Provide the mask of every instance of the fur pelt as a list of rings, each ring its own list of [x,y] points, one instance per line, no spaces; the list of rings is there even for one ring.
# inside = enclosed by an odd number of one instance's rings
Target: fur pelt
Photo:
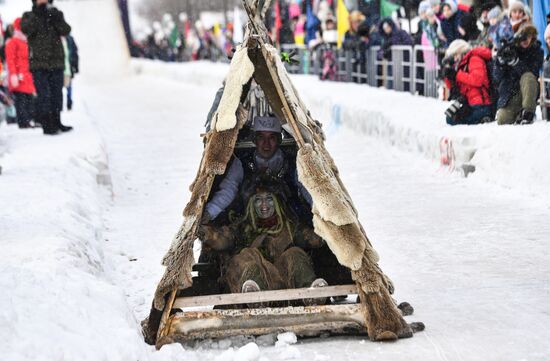
[[[311,145],[307,144],[298,151],[296,163],[297,163],[298,178],[312,196],[316,210],[322,219],[337,226],[341,226],[355,223],[357,219],[355,212],[341,188],[336,177],[332,170],[327,165],[327,163],[323,157],[313,149]]]
[[[214,118],[216,131],[221,132],[234,128],[237,124],[236,112],[240,102],[244,86],[249,82],[253,75],[254,71],[254,65],[248,56],[248,48],[242,44],[235,53],[231,63],[228,75],[225,81],[225,88],[217,112],[217,116]]]
[[[358,285],[359,294],[361,303],[364,307],[367,330],[370,339],[374,341],[382,341],[395,340],[399,338],[403,338],[412,337],[413,331],[403,318],[399,310],[392,299],[387,288],[382,286],[384,282],[384,276],[377,265],[373,264],[368,258],[364,258],[360,270],[352,272],[352,276]]]

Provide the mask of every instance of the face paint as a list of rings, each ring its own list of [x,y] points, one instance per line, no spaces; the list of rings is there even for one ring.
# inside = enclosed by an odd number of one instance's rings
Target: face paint
[[[257,216],[261,219],[267,219],[273,216],[275,212],[274,198],[272,193],[262,192],[254,195],[254,206]]]

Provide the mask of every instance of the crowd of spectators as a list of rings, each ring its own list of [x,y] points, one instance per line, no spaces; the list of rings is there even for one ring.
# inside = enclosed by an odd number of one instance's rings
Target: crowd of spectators
[[[16,124],[22,129],[41,127],[45,135],[55,135],[72,130],[72,127],[64,125],[61,121],[61,113],[64,107],[63,89],[66,89],[66,106],[69,111],[72,107],[72,80],[78,72],[78,49],[71,35],[71,27],[65,20],[63,13],[53,5],[53,0],[32,0],[32,8],[6,27],[0,26],[0,67],[1,71],[0,102],[5,110],[4,114],[8,122]]]
[[[410,6],[403,8],[395,7],[391,13],[385,14],[378,1],[359,2],[358,8],[348,12],[344,21],[338,13],[338,2],[334,0],[276,0],[266,24],[274,43],[283,50],[294,47],[309,50],[310,55],[321,49],[321,78],[335,80],[338,69],[337,51],[342,50],[351,54],[354,72],[365,73],[370,48],[377,47],[376,57],[377,61],[386,60],[390,65],[385,69],[386,85],[392,89],[392,47],[400,45],[423,45],[425,49],[419,56],[424,66],[416,76],[425,79],[425,73],[434,72],[434,83],[441,81],[446,89],[443,98],[454,101],[446,113],[448,124],[474,124],[496,120],[501,124],[532,123],[540,91],[539,78],[543,69],[544,54],[542,45],[537,39],[538,32],[532,21],[532,10],[519,0],[512,1],[506,9],[500,0],[475,1],[469,6],[458,0],[431,0],[406,2]],[[237,42],[235,27],[241,33],[244,22],[230,22],[226,26],[216,25],[207,28],[199,21],[192,23],[185,15],[180,16],[178,25],[167,14],[161,21],[155,22],[141,42],[135,42],[133,50],[136,56],[173,61],[183,61],[205,59],[226,61]],[[546,29],[544,40],[550,45],[550,29]],[[550,75],[550,65],[546,64],[543,74]],[[422,87],[438,86],[426,82]],[[341,32],[343,20],[347,31]],[[425,88],[416,88],[422,94]]]

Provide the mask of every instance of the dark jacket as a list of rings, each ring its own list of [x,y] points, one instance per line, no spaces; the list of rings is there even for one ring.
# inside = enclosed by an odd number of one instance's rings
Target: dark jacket
[[[394,21],[390,18],[384,18],[379,25],[379,33],[382,39],[382,47],[379,52],[378,57],[379,61],[384,58],[391,61],[391,47],[398,45],[413,45],[413,40],[411,36],[407,32],[403,30],[398,28]],[[389,34],[386,34],[383,29],[383,27],[386,23],[390,25],[393,31]]]
[[[457,10],[455,14],[448,19],[442,19],[440,23],[441,30],[444,35],[446,39],[445,47],[448,47],[454,40],[461,39],[462,37],[458,29],[462,22],[462,18],[464,14],[461,10]]]
[[[504,64],[499,64],[497,60],[495,63],[494,78],[495,83],[498,84],[499,94],[498,109],[506,107],[511,98],[520,91],[520,79],[522,75],[528,72],[532,73],[538,78],[543,65],[544,55],[540,41],[535,41],[529,48],[525,49],[518,47],[518,55],[519,61],[516,66],[511,66]]]
[[[60,37],[68,35],[72,28],[66,23],[62,12],[51,6],[38,6],[34,5],[32,11],[24,13],[21,24],[22,31],[28,36],[29,52],[30,70],[64,70],[64,49]]]

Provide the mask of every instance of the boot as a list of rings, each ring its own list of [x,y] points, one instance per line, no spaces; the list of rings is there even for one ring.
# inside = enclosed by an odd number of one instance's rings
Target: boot
[[[518,124],[522,125],[526,125],[531,124],[534,122],[534,118],[535,116],[534,112],[524,109],[523,111],[522,109],[521,117],[519,120]]]
[[[327,301],[326,297],[322,298],[307,298],[302,300],[303,304],[306,306],[324,305]],[[324,287],[328,286],[328,283],[323,278],[319,278],[315,280],[311,284],[310,288],[317,288]]]
[[[51,114],[42,114],[38,116],[37,117],[37,118],[42,125],[44,135],[57,135],[60,131],[54,123],[54,120]]]
[[[69,126],[66,126],[61,123],[61,117],[60,112],[55,112],[54,114],[53,112],[54,123],[58,129],[62,132],[68,132],[73,130],[73,127]]]
[[[259,286],[255,281],[251,280],[248,280],[243,283],[242,288],[242,293],[257,292],[261,291],[260,287]],[[251,309],[262,308],[264,304],[260,303],[248,303],[247,306]]]

